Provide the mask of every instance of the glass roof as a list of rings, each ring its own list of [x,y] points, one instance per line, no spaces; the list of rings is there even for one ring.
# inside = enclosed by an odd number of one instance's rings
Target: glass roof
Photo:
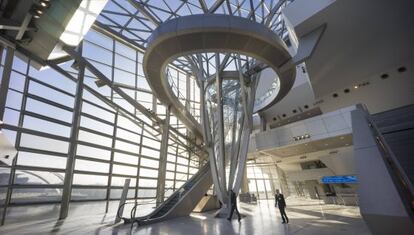
[[[283,22],[281,18],[281,9],[293,0],[172,0],[110,0],[97,20],[113,29],[145,48],[148,38],[156,27],[166,21],[180,16],[209,13],[214,14],[227,14],[248,18],[252,20],[266,25],[272,30],[279,34],[283,38],[285,32]]]
[[[281,9],[294,0],[110,0],[105,7],[98,18],[100,25],[104,25],[122,35],[145,50],[147,45],[147,41],[153,30],[166,21],[182,16],[197,14],[220,14],[233,15],[246,18],[264,25],[279,35],[282,39],[286,39],[288,35],[281,13]],[[214,53],[204,53],[197,55],[193,55],[177,58],[171,63],[176,67],[189,74],[194,74],[194,69],[200,63],[204,64],[204,76],[207,78],[214,74],[216,69],[214,65],[211,61],[215,61]],[[235,56],[231,54],[221,54],[220,61],[222,71],[229,70],[235,70]],[[244,56],[241,56],[243,67],[248,63],[252,63],[255,59]],[[266,67],[257,63],[250,69],[256,71],[260,71]],[[270,90],[266,93],[272,94],[275,90]],[[257,97],[264,101],[267,97]],[[253,67],[263,67],[258,70]],[[275,79],[276,84],[278,79]]]

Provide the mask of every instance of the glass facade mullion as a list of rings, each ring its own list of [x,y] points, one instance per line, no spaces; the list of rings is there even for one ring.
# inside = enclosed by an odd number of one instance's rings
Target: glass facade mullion
[[[109,165],[109,174],[107,183],[106,202],[106,207],[105,212],[108,212],[109,203],[111,190],[112,176],[113,171],[114,155],[114,150],[116,142],[116,139],[117,123],[119,113],[117,112],[115,115],[113,130],[111,150],[111,153]]]

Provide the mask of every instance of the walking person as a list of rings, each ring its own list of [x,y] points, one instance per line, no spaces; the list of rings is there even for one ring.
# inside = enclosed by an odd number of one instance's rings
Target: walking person
[[[237,207],[237,197],[235,193],[234,193],[232,189],[230,192],[230,205],[231,203],[230,212],[230,216],[226,219],[230,221],[233,215],[234,211],[235,209],[238,216],[238,220],[240,223],[241,217]]]
[[[289,220],[287,216],[285,211],[286,205],[286,203],[283,194],[280,193],[279,190],[276,190],[275,199],[275,207],[278,207],[282,218],[282,223],[289,223]]]

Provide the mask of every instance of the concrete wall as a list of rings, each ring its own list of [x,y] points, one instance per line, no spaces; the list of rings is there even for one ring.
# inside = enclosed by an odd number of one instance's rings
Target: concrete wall
[[[351,106],[328,113],[304,120],[266,131],[257,133],[251,142],[255,141],[255,143],[251,143],[252,148],[254,145],[256,149],[249,149],[249,153],[253,151],[279,147],[292,144],[304,143],[304,142],[328,138],[340,135],[353,133],[351,124],[350,111],[356,107]],[[311,138],[299,141],[295,141],[292,137],[309,134]]]
[[[288,172],[286,173],[288,182],[289,181],[298,181],[315,180],[319,181],[323,176],[327,176],[334,175],[333,171],[328,168],[319,168],[317,169],[309,169],[291,172]]]
[[[362,110],[355,110],[352,114],[352,122],[354,130],[353,136],[355,161],[359,179],[359,188],[358,192],[359,196],[361,214],[374,234],[412,234],[414,227],[412,220],[409,216],[398,191],[395,182],[383,157],[376,143],[373,135]]]
[[[354,157],[353,148],[351,147],[347,147],[349,148],[345,148],[341,151],[336,152],[338,153],[332,154],[331,154],[320,157],[320,159],[334,174],[335,175],[355,175],[356,173]]]

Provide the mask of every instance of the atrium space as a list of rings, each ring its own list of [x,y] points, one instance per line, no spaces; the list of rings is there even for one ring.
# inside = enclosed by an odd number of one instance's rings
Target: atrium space
[[[414,13],[414,2],[407,0],[388,1],[381,0],[58,0],[0,0],[0,234],[241,234],[328,235],[337,234],[412,235],[414,230],[414,91]]]

